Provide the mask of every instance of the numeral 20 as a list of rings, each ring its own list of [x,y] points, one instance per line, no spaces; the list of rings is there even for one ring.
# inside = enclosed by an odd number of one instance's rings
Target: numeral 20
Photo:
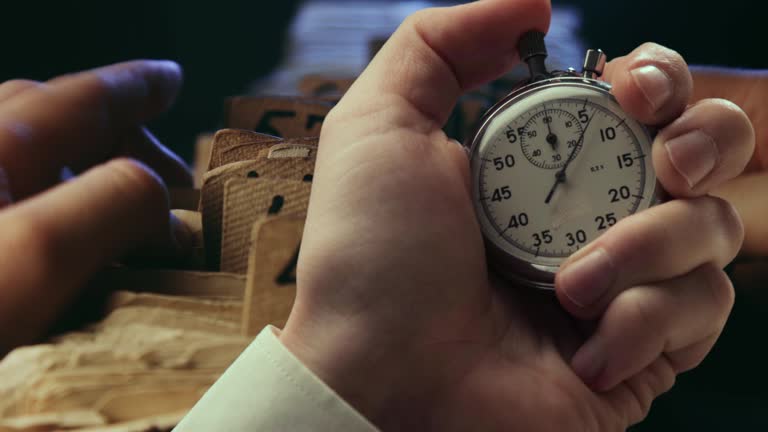
[[[631,195],[630,189],[626,186],[623,186],[618,189],[609,189],[609,194],[611,197],[611,202],[613,203],[628,199]]]

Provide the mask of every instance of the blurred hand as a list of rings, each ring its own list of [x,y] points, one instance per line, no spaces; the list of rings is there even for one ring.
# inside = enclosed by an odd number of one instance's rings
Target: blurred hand
[[[66,305],[73,300],[97,270],[129,253],[145,250],[173,253],[178,246],[173,236],[164,181],[173,186],[191,185],[191,179],[183,163],[158,143],[141,125],[170,106],[181,84],[181,73],[178,66],[169,62],[141,61],[121,64],[57,78],[45,83],[20,80],[0,84],[0,254],[0,357],[13,347],[34,341],[44,333]],[[81,175],[61,184],[61,173],[65,167]],[[138,159],[156,169],[157,175]]]
[[[671,387],[677,374],[697,366],[720,334],[733,303],[733,289],[721,268],[737,254],[743,235],[741,222],[730,204],[706,194],[742,171],[752,152],[755,136],[746,115],[732,103],[708,98],[690,106],[692,77],[679,54],[651,43],[609,63],[605,78],[613,84],[616,97],[628,113],[644,123],[661,127],[653,147],[653,161],[660,181],[676,199],[624,220],[563,265],[556,281],[556,295],[500,282],[487,273],[482,238],[471,203],[468,159],[463,150],[440,131],[460,93],[503,74],[519,60],[514,48],[520,35],[532,29],[547,30],[551,9],[547,0],[488,0],[455,7],[427,10],[413,15],[401,26],[330,115],[323,128],[309,213],[298,268],[298,296],[280,340],[304,363],[380,428],[398,430],[622,430],[644,418],[654,398]]]

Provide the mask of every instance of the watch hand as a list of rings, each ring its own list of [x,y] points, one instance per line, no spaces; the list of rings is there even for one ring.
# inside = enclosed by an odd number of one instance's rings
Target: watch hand
[[[565,173],[561,170],[556,173],[556,180],[549,192],[545,200],[545,204],[549,204],[556,190],[557,186],[561,183],[565,181]]]
[[[555,191],[560,183],[564,183],[566,180],[566,172],[569,165],[575,158],[576,154],[583,144],[585,134],[594,116],[594,110],[583,130],[576,144],[570,153],[564,165],[555,175],[555,182],[549,192],[545,200],[545,204],[549,204],[553,196]]]
[[[558,139],[556,135],[552,132],[551,125],[551,119],[547,122],[548,113],[545,105],[544,110],[544,120],[547,126],[548,130],[548,134],[546,138],[546,140],[551,146],[553,150],[555,150],[557,146]]]

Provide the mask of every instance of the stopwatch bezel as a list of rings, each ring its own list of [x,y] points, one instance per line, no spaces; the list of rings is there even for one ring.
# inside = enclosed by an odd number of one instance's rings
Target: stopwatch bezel
[[[474,210],[478,213],[476,178],[479,174],[475,168],[477,166],[476,159],[479,154],[479,147],[492,121],[498,114],[531,95],[554,87],[575,87],[592,91],[612,102],[618,104],[617,100],[610,92],[610,85],[602,81],[576,76],[556,76],[535,82],[522,85],[515,89],[489,109],[479,122],[479,126],[469,142],[472,178],[472,196]],[[550,290],[554,288],[554,279],[560,265],[545,265],[530,262],[512,255],[497,245],[485,235],[485,228],[481,225],[487,255],[494,270],[507,279],[522,283],[528,286]],[[648,184],[651,194],[648,208],[658,203],[663,193],[654,172],[651,172],[655,180]],[[635,121],[638,128],[643,134],[648,143],[652,143],[654,135],[650,129],[640,123]],[[643,207],[637,211],[642,211],[648,207]]]

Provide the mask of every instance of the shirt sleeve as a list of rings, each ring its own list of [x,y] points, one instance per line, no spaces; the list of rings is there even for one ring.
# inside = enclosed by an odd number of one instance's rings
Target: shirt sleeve
[[[347,403],[298,360],[278,339],[279,330],[272,326],[267,326],[204,395],[174,430],[176,432],[243,431],[358,431],[365,432],[377,430],[370,422]]]

